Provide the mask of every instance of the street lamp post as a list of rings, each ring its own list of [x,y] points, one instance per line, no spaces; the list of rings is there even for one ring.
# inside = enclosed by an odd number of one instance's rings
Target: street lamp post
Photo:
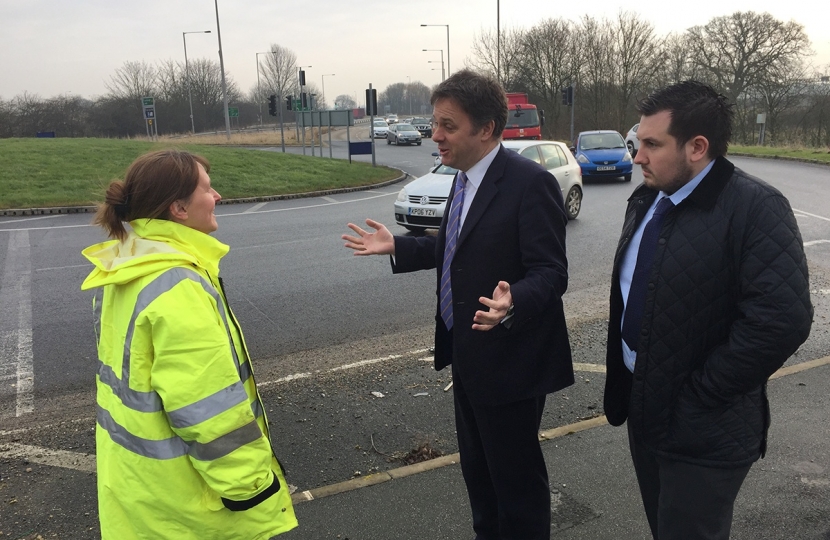
[[[409,113],[411,117],[412,115],[412,110],[411,89],[411,76],[407,76],[408,80],[407,90],[407,94],[409,99]]]
[[[444,25],[440,24],[420,24],[421,27],[435,26],[442,27],[446,27],[447,39],[447,76],[451,75],[450,52],[450,33],[448,24]]]
[[[260,83],[260,65],[257,57],[261,54],[270,54],[270,50],[265,52],[260,52],[256,53],[257,73],[257,100],[259,103],[259,114],[260,126],[262,127],[263,122],[262,121],[262,97]]]
[[[443,49],[423,49],[422,51],[426,52],[430,51],[435,52],[440,52],[441,54],[442,78],[442,83],[445,79],[444,62]]]
[[[227,138],[229,141],[231,136],[230,131],[230,125],[228,105],[227,90],[224,66],[221,41],[221,34],[219,22],[218,4],[218,0],[215,0],[215,7],[217,26],[217,32],[218,40],[221,77],[223,97],[224,111],[226,130]]]
[[[195,134],[195,127],[192,104],[191,84],[190,80],[188,63],[186,47],[186,34],[195,33],[212,33],[208,30],[206,31],[201,31],[183,32],[183,38],[185,61],[187,85],[190,110],[191,127],[192,129],[191,134]]]
[[[326,99],[325,88],[325,79],[324,81],[325,76],[334,76],[337,74],[323,74],[325,75],[321,75],[322,85],[322,99]]]

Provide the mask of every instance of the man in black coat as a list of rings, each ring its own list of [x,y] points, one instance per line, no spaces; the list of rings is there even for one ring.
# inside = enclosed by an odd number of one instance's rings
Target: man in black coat
[[[357,255],[390,254],[394,273],[436,268],[438,301],[435,336],[435,368],[452,367],[456,423],[462,470],[471,503],[474,529],[479,540],[514,539],[550,539],[550,494],[546,467],[537,436],[547,394],[573,384],[574,378],[562,300],[567,284],[567,262],[565,252],[565,228],[567,220],[560,188],[555,178],[541,166],[503,148],[499,141],[508,116],[504,90],[493,80],[464,69],[446,80],[432,93],[434,135],[443,163],[458,170],[438,236],[393,236],[382,224],[367,219],[374,234],[349,223],[356,236],[342,236]]]
[[[645,510],[655,540],[728,540],[734,502],[752,463],[764,455],[770,417],[765,382],[808,337],[812,319],[807,266],[797,222],[786,198],[776,189],[736,168],[724,157],[730,136],[733,111],[726,98],[702,83],[687,81],[659,90],[640,102],[639,150],[634,163],[641,164],[645,183],[637,187],[629,200],[612,276],[604,406],[611,425],[628,424],[630,448]]]

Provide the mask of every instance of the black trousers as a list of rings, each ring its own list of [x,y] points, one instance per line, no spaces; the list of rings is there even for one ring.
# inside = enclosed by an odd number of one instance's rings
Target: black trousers
[[[471,507],[476,540],[550,540],[551,505],[547,471],[538,436],[546,395],[499,406],[488,406],[473,404],[466,394],[462,380],[453,369],[453,383],[456,425],[462,472],[466,484]]]
[[[630,449],[647,518],[655,540],[729,540],[735,500],[751,465],[732,469],[715,468],[691,464],[658,456],[642,445],[633,434],[629,424],[628,431]]]

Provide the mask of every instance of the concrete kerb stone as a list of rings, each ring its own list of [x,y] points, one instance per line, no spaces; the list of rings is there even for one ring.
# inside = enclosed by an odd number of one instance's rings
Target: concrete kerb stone
[[[222,199],[218,204],[222,205],[229,204],[254,203],[303,198],[309,198],[385,187],[405,180],[410,175],[400,170],[401,176],[387,181],[375,184],[340,188],[301,193],[228,199]],[[18,209],[0,209],[0,216],[23,216],[42,215],[88,213],[95,213],[98,206],[66,206],[62,207],[53,207]]]

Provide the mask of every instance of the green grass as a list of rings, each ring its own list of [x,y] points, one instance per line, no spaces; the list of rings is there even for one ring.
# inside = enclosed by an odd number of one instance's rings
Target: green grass
[[[211,163],[211,183],[225,199],[298,193],[344,187],[368,185],[399,177],[399,171],[386,167],[373,167],[369,164],[333,159],[207,145],[159,143],[144,141],[105,139],[0,139],[0,209],[81,205],[90,205],[101,201],[105,190],[110,181],[123,178],[126,169],[136,157],[151,150],[174,147],[200,154]]]
[[[811,160],[830,164],[830,150],[823,148],[791,147],[743,146],[729,145],[729,154],[740,154],[763,157],[788,158],[802,160]]]

